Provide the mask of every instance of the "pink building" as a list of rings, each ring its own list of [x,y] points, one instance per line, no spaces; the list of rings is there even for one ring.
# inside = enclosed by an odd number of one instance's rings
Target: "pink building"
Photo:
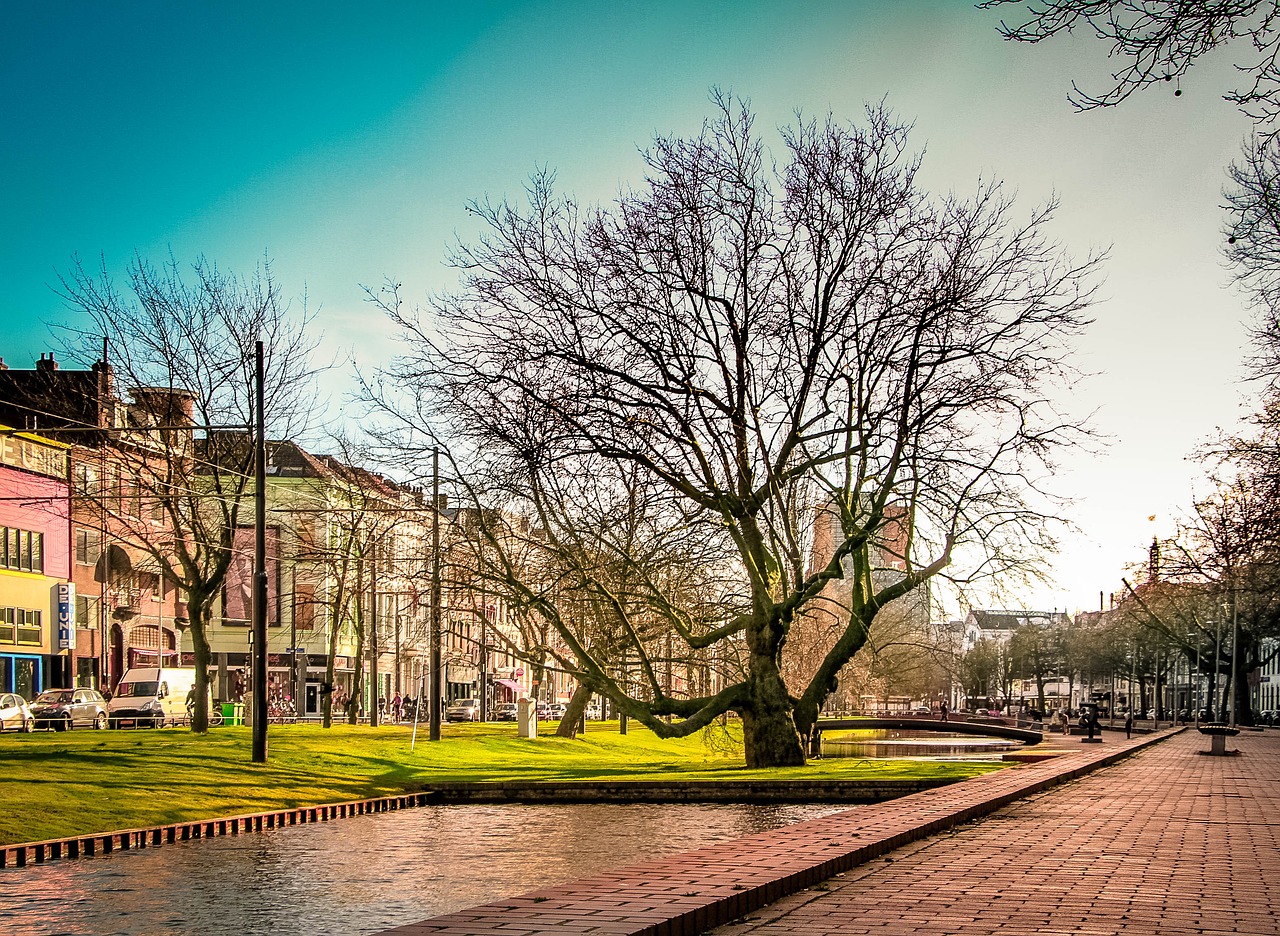
[[[29,698],[46,688],[72,685],[75,671],[74,592],[70,577],[71,535],[67,445],[0,425],[0,691],[12,691]]]

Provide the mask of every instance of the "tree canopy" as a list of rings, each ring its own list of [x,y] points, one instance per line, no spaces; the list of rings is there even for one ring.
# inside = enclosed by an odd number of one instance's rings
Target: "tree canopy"
[[[1032,566],[1051,540],[1040,486],[1057,448],[1079,441],[1084,429],[1053,407],[1055,391],[1076,376],[1067,360],[1072,339],[1083,328],[1098,258],[1074,262],[1046,237],[1053,204],[1019,213],[999,182],[980,181],[968,197],[924,191],[906,125],[882,107],[869,107],[860,123],[799,118],[781,131],[782,155],[768,151],[746,103],[716,92],[712,116],[692,138],[660,137],[644,152],[645,180],[606,207],[589,207],[557,194],[549,171],[533,176],[524,203],[481,201],[471,207],[486,231],[453,252],[461,286],[420,309],[403,306],[394,291],[377,296],[404,334],[406,353],[386,374],[384,402],[406,453],[443,440],[456,467],[458,488],[504,520],[488,525],[492,582],[553,626],[580,676],[661,735],[687,734],[729,710],[743,718],[749,764],[801,763],[801,744],[840,671],[863,644],[880,609],[941,573],[966,582]],[[821,603],[838,608],[843,622],[806,685],[786,686],[779,667],[796,616]],[[587,597],[608,616],[642,678],[637,689],[593,646],[568,610]],[[672,642],[724,674],[738,673],[704,692],[691,680],[678,690],[657,676]],[[499,553],[517,536],[541,561],[503,563]],[[529,573],[555,576],[554,594]],[[837,603],[825,598],[834,582],[843,588]],[[654,553],[681,558],[654,565]]]

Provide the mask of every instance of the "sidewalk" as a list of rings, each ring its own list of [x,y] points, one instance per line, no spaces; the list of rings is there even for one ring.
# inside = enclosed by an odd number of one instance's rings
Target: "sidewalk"
[[[1210,742],[1193,731],[1127,740],[1109,731],[1103,744],[1082,744],[1077,737],[1047,742],[1068,754],[977,777],[969,781],[751,836],[396,928],[396,936],[538,936],[542,934],[619,934],[691,936],[721,925],[724,934],[753,933],[1010,933],[1121,933],[1120,921],[1147,926],[1132,932],[1276,934],[1276,915],[1266,901],[1262,882],[1280,870],[1276,836],[1280,733],[1244,733],[1232,743],[1246,753],[1229,759],[1199,756]],[[1224,854],[1228,833],[1238,855]],[[1210,903],[1192,901],[1202,891]]]
[[[909,845],[816,888],[787,897],[739,922],[713,930],[717,936],[860,934],[949,936],[953,934],[1162,934],[1280,934],[1280,895],[1275,886],[1280,870],[1280,731],[1244,732],[1227,744],[1241,752],[1239,757],[1199,756],[1210,742],[1192,729],[1103,771],[1012,805],[980,821]]]

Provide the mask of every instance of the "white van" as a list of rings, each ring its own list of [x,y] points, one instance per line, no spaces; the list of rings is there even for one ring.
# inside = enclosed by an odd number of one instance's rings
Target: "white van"
[[[108,705],[109,724],[112,728],[127,727],[160,727],[165,724],[181,724],[187,717],[187,696],[194,685],[196,672],[194,668],[161,667],[145,667],[126,669]]]

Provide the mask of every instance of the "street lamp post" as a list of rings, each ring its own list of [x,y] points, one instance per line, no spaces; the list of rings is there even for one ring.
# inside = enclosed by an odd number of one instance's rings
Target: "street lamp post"
[[[266,457],[264,404],[265,406],[264,349],[263,342],[256,341],[255,363],[255,444],[255,571],[254,578],[252,672],[253,694],[253,717],[252,762],[265,763],[267,759],[267,583],[265,537]]]
[[[432,528],[431,618],[430,623],[430,675],[429,741],[439,741],[441,736],[441,698],[442,694],[441,667],[441,620],[440,605],[442,592],[440,562],[439,522],[441,517],[439,494],[439,450],[437,445],[433,449]]]

